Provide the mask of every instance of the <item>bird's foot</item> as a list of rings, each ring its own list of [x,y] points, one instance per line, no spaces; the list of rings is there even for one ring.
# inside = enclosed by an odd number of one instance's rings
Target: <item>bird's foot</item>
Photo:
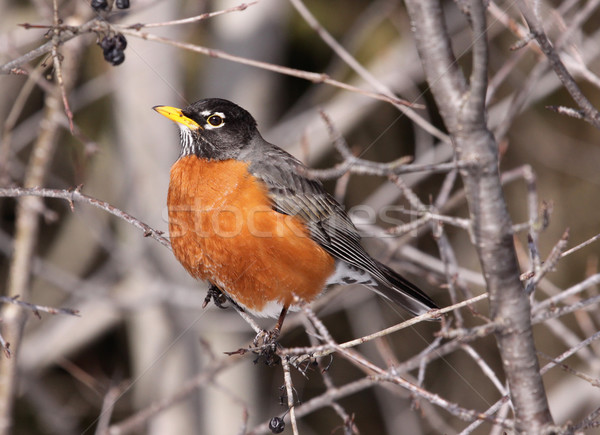
[[[277,339],[280,334],[279,329],[274,329],[269,331],[265,330],[261,330],[256,336],[252,344],[249,348],[241,348],[235,351],[224,353],[230,356],[235,355],[243,355],[250,351],[256,355],[257,355],[256,359],[253,361],[255,364],[262,360],[268,366],[273,366],[279,364],[280,358],[276,351],[280,348],[280,346]]]
[[[270,330],[262,330],[258,332],[253,341],[254,347],[259,347],[272,346],[273,344],[277,344],[277,339],[280,334],[280,330],[277,328]]]
[[[280,346],[277,340],[280,334],[280,331],[277,327],[272,330],[261,330],[256,336],[253,341],[254,352],[258,357],[253,361],[256,365],[262,358],[267,366],[272,366],[278,364],[281,358],[277,355],[277,351]]]
[[[215,305],[216,306],[221,309],[227,309],[226,303],[228,302],[227,296],[217,287],[213,285],[210,285],[205,298],[202,305],[203,310],[212,300]]]
[[[280,346],[277,340],[280,335],[282,325],[288,310],[288,306],[284,306],[280,314],[277,322],[275,326],[272,330],[259,329],[257,325],[254,329],[259,331],[253,341],[253,345],[248,349],[239,349],[233,352],[226,352],[226,354],[231,355],[237,354],[242,355],[249,351],[253,352],[258,357],[253,361],[256,365],[262,358],[267,366],[272,366],[278,364],[280,360],[280,358],[277,352]],[[243,309],[236,304],[233,300],[229,299],[239,310],[241,315],[243,313]]]

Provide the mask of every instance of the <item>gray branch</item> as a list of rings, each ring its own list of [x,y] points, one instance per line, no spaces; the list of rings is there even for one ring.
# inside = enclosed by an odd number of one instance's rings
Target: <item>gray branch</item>
[[[539,19],[527,0],[520,1],[520,9],[530,30],[531,34],[535,39],[546,56],[557,76],[571,96],[579,106],[585,120],[597,128],[600,128],[600,113],[585,96],[582,92],[572,76],[567,69],[544,31]]]
[[[468,84],[452,53],[450,37],[446,28],[440,3],[434,0],[406,0],[412,22],[418,49],[429,85],[454,144],[469,206],[474,240],[490,297],[490,310],[493,321],[499,325],[496,336],[517,420],[518,433],[541,433],[553,423],[539,369],[531,327],[530,303],[519,279],[519,269],[513,242],[512,224],[503,195],[498,169],[498,147],[486,124],[485,99],[487,80],[488,48],[485,31],[486,27],[485,9],[481,1],[470,1],[470,20],[473,31],[473,70]]]

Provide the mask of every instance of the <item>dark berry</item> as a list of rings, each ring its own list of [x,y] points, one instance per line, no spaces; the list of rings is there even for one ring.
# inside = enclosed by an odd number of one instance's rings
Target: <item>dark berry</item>
[[[269,429],[270,429],[272,433],[278,434],[283,432],[285,428],[285,423],[283,419],[279,417],[274,417],[270,420],[269,425]]]
[[[109,51],[115,47],[117,43],[116,42],[115,38],[105,36],[99,44],[103,51],[105,52]]]
[[[116,48],[112,50],[111,50],[110,54],[111,52],[110,60],[106,59],[114,66],[116,66],[120,64],[125,60],[125,56],[123,51]]]
[[[130,3],[129,0],[116,0],[115,3],[116,7],[119,9],[127,9],[130,7]]]
[[[116,34],[114,39],[116,48],[123,50],[127,47],[127,40],[123,34],[119,33],[117,34]]]
[[[104,59],[108,62],[115,66],[120,64],[124,61],[125,57],[124,52],[121,50],[115,47],[112,48],[107,50],[103,50]]]
[[[113,49],[108,49],[110,50],[104,50],[103,53],[104,58],[107,62],[111,62],[112,61]]]
[[[91,0],[91,7],[96,11],[103,10],[107,10],[108,8],[108,1],[106,0]]]

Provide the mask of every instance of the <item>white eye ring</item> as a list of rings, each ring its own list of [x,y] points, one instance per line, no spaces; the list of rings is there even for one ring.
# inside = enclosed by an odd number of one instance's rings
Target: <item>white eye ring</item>
[[[205,127],[208,129],[220,128],[221,127],[225,124],[225,115],[219,112],[216,112],[207,117]]]

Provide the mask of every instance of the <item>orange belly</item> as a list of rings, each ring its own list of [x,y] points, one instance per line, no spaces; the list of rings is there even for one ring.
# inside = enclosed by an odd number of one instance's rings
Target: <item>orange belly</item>
[[[200,279],[208,280],[230,295],[238,304],[256,314],[278,315],[272,311],[273,303],[289,306],[293,304],[294,296],[304,301],[312,301],[323,289],[327,279],[335,270],[335,261],[327,252],[309,237],[300,219],[273,211],[266,195],[266,188],[248,172],[246,163],[233,160],[219,161],[208,161],[191,155],[178,160],[172,167],[168,197],[169,231],[174,254],[191,275]]]

